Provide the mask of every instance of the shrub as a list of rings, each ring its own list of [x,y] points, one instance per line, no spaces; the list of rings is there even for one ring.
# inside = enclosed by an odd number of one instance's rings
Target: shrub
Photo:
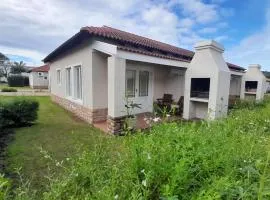
[[[19,98],[17,98],[12,101],[8,102],[0,102],[0,128],[1,128],[9,126],[14,127],[23,126],[29,124],[33,122],[37,119],[37,113],[39,105],[37,101],[29,99]]]
[[[25,76],[24,77],[24,86],[29,86],[29,77]]]
[[[11,75],[13,76],[9,76],[8,79],[8,85],[11,87],[22,87],[24,86],[24,82],[25,80],[24,76],[20,75]]]
[[[5,92],[17,92],[17,89],[11,88],[4,88],[0,91]]]

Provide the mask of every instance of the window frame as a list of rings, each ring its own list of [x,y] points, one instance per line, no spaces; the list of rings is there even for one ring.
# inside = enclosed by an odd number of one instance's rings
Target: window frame
[[[72,97],[73,93],[72,95],[72,86],[73,88],[72,79],[72,67],[66,67],[65,70],[65,91],[66,97]],[[68,77],[68,70],[69,72],[69,80]],[[68,79],[69,81],[69,88],[68,85]]]
[[[82,66],[80,65],[77,65],[73,66],[73,82],[74,80],[73,89],[73,98],[77,100],[82,100],[83,96],[82,87],[83,83],[82,82]],[[80,76],[76,77],[77,75],[77,71],[75,70],[79,69],[79,75]],[[78,89],[80,90],[78,94]],[[77,87],[80,86],[79,88]]]
[[[139,70],[139,75],[138,73],[139,78],[138,76],[139,86],[138,86],[139,88],[138,97],[147,97],[149,96],[149,92],[150,78],[150,72],[147,70]],[[145,73],[146,72],[148,76],[147,77],[146,93],[147,94],[143,95],[141,93],[141,73]]]
[[[125,96],[128,98],[135,98],[136,96],[136,84],[137,74],[137,70],[133,69],[126,69],[125,84]],[[129,95],[128,93],[127,86],[128,84],[127,80],[128,82],[127,75],[128,71],[132,72],[133,74],[134,81],[133,82],[133,88],[132,95]]]
[[[62,76],[61,78],[62,72],[61,74],[61,69],[56,69],[56,74],[57,84],[60,85],[61,85],[62,81]]]

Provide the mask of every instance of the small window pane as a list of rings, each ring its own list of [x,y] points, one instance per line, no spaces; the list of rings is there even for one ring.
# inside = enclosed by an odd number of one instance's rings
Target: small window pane
[[[139,74],[139,96],[148,96],[149,79],[149,72],[147,71],[140,71]]]
[[[74,87],[75,85],[74,90],[75,98],[80,99],[82,99],[82,85],[81,72],[81,68],[80,66],[76,66],[75,68],[74,66]]]
[[[66,71],[66,94],[67,96],[71,96],[71,68],[67,68]]]
[[[134,70],[126,70],[126,96],[129,97],[135,97],[135,85],[136,71]]]

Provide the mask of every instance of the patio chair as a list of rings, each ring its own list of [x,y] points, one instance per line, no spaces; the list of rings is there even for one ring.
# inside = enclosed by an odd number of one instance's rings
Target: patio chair
[[[157,99],[157,105],[162,108],[166,106],[166,107],[170,109],[171,105],[173,101],[172,97],[174,96],[171,94],[165,94],[164,93],[163,98],[161,98]]]
[[[179,101],[177,103],[178,107],[179,106],[176,114],[178,115],[182,115],[183,114],[184,100],[184,96],[180,96]]]

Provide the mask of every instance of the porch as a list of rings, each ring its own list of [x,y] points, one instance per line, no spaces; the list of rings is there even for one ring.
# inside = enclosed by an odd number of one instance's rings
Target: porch
[[[148,127],[144,120],[145,116],[150,116],[149,113],[153,113],[153,104],[159,99],[163,98],[163,95],[167,93],[172,95],[172,103],[177,104],[181,96],[184,96],[184,77],[186,68],[185,65],[176,66],[168,61],[167,65],[157,64],[152,61],[139,59],[139,54],[137,59],[127,59],[114,56],[111,56],[99,51],[94,51],[92,55],[93,63],[92,67],[93,85],[93,122],[94,126],[107,132],[116,133],[120,131],[121,121],[128,114],[126,110],[127,99],[140,106],[140,108],[134,108],[130,114],[138,115],[137,128],[143,129]],[[107,113],[99,112],[99,110],[107,110]]]

